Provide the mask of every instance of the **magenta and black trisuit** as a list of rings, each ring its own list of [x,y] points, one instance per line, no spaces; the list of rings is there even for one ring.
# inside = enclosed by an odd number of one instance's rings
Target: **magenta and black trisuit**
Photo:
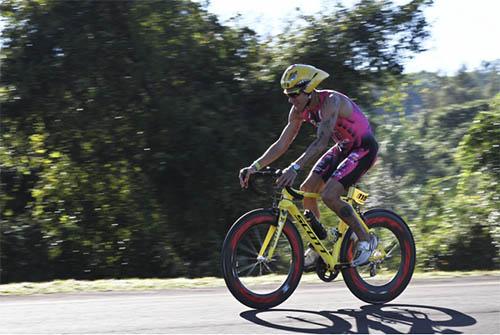
[[[305,121],[317,126],[322,119],[321,108],[325,99],[333,94],[340,94],[346,98],[353,106],[353,111],[350,117],[338,117],[333,134],[333,138],[336,144],[325,153],[316,163],[313,169],[314,172],[320,175],[325,182],[330,178],[333,178],[341,183],[346,188],[356,183],[361,177],[375,162],[378,150],[378,144],[374,136],[368,120],[357,105],[348,97],[338,92],[331,90],[318,90],[320,103],[314,109],[306,108],[302,113],[302,117]]]

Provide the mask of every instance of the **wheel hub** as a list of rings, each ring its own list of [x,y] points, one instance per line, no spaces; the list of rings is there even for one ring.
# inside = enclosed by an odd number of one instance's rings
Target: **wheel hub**
[[[257,258],[257,262],[258,264],[267,263],[268,261],[266,257],[262,256],[258,256]]]

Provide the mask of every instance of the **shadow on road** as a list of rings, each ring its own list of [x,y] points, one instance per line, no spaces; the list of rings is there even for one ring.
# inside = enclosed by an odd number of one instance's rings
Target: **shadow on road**
[[[442,307],[415,305],[386,304],[388,305],[367,305],[357,309],[342,309],[335,311],[316,311],[285,309],[274,309],[263,311],[252,310],[243,312],[239,315],[249,321],[262,326],[281,330],[304,333],[320,334],[333,333],[368,333],[373,332],[390,334],[397,333],[424,334],[457,334],[462,333],[459,328],[476,324],[476,319],[458,311]],[[353,318],[353,323],[349,322]]]

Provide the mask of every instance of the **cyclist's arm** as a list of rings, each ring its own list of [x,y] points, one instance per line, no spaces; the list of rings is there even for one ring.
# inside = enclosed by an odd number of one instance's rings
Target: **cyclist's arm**
[[[293,106],[290,111],[287,124],[283,130],[278,140],[271,145],[262,156],[257,159],[251,166],[241,169],[239,175],[240,185],[244,188],[248,187],[248,182],[251,174],[264,167],[270,164],[285,153],[297,135],[301,127],[303,121],[299,113]]]
[[[260,166],[262,168],[270,164],[276,160],[284,154],[288,149],[290,145],[296,137],[301,127],[303,121],[298,112],[293,107],[290,111],[287,124],[283,130],[278,140],[271,145],[264,153],[263,155],[256,160]]]
[[[340,112],[341,104],[341,97],[333,93],[325,102],[321,109],[322,119],[318,126],[316,139],[310,144],[306,150],[294,163],[295,163],[302,167],[306,165],[314,158],[323,152],[326,148],[330,139],[332,136],[337,119]]]

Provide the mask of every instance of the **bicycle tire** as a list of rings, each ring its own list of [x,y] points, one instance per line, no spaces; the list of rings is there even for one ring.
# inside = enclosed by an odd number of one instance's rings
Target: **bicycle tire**
[[[223,275],[227,286],[232,295],[243,304],[254,309],[262,310],[274,307],[282,303],[293,293],[300,281],[303,269],[303,242],[297,229],[288,219],[283,228],[279,244],[285,249],[289,243],[290,260],[283,256],[283,262],[276,261],[276,264],[289,264],[289,271],[285,274],[276,278],[284,277],[282,283],[278,282],[279,286],[275,289],[269,289],[271,292],[261,293],[255,288],[245,283],[245,279],[254,280],[256,279],[245,277],[237,270],[241,259],[245,260],[251,258],[241,254],[253,250],[252,257],[256,256],[261,246],[245,238],[253,236],[255,231],[267,231],[271,225],[277,225],[277,213],[271,209],[256,209],[240,217],[233,225],[227,234],[223,244],[221,262]],[[273,259],[281,258],[278,247]],[[270,268],[275,265],[270,263],[264,269]],[[262,289],[268,290],[267,286],[263,285]],[[260,277],[261,273],[252,277]],[[276,281],[274,277],[268,280]]]
[[[378,274],[374,277],[364,274],[368,270],[370,265],[343,269],[342,274],[345,282],[350,291],[361,300],[373,304],[381,304],[389,302],[399,296],[405,289],[409,283],[413,274],[416,260],[416,254],[415,243],[411,232],[409,228],[402,218],[395,213],[391,211],[383,209],[374,209],[365,213],[363,217],[368,227],[373,231],[377,231],[376,235],[383,235],[381,240],[379,240],[379,246],[389,248],[391,255],[378,266],[382,267],[387,266],[387,281],[382,274],[382,279]],[[347,230],[341,247],[340,256],[342,262],[351,262],[354,254],[354,246],[357,239],[351,228]]]

